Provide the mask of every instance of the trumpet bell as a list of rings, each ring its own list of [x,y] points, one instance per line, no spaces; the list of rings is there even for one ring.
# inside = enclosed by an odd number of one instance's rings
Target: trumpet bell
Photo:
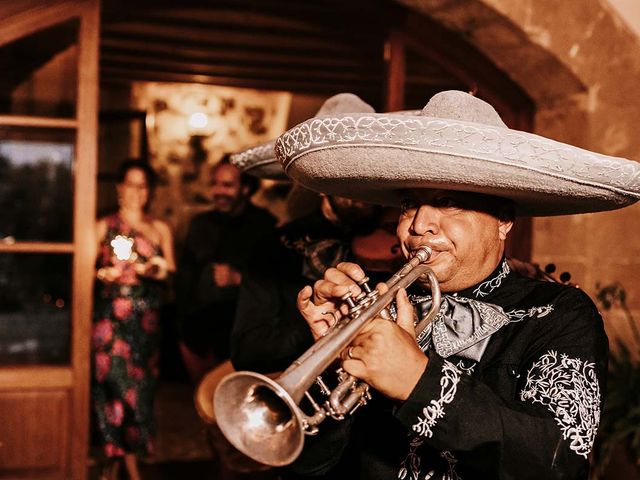
[[[239,450],[246,455],[261,463],[275,467],[287,465],[294,461],[302,451],[304,440],[303,422],[296,404],[287,391],[273,380],[263,375],[253,372],[244,371],[230,374],[221,381],[216,390],[214,397],[214,404],[218,425],[228,440]]]

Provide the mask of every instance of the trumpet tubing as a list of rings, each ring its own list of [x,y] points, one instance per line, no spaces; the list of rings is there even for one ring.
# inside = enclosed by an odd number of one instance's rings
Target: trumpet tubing
[[[439,286],[434,273],[425,263],[431,255],[431,249],[424,247],[385,283],[389,290],[383,294],[369,288],[365,280],[359,283],[363,292],[354,299],[347,295],[343,299],[349,307],[349,314],[274,380],[254,372],[235,372],[222,379],[214,394],[214,407],[219,427],[230,442],[243,453],[261,463],[273,466],[282,466],[291,463],[299,456],[304,444],[304,435],[317,433],[319,424],[328,416],[340,420],[369,400],[368,385],[339,369],[339,385],[328,393],[328,400],[319,405],[311,396],[308,391],[317,380],[324,386],[320,377],[351,343],[368,323],[376,317],[391,318],[387,309],[400,288],[405,288],[421,277],[426,276],[430,284],[432,296],[431,308],[418,325],[418,335],[432,322],[439,310],[441,299]],[[312,415],[306,415],[298,405],[306,395],[314,410]]]

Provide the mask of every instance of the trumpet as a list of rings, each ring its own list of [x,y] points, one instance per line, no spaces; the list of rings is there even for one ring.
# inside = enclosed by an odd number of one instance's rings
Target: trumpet
[[[300,454],[303,448],[305,434],[313,435],[318,432],[318,426],[328,416],[340,421],[370,400],[369,386],[338,367],[338,385],[330,391],[320,376],[352,342],[369,322],[378,316],[392,320],[388,307],[400,288],[405,288],[421,277],[429,281],[433,305],[416,326],[416,333],[418,337],[435,318],[440,309],[441,297],[440,289],[434,272],[425,263],[433,253],[429,247],[423,247],[399,270],[386,283],[388,290],[383,295],[368,286],[368,277],[359,282],[361,293],[354,299],[349,293],[341,299],[348,305],[349,312],[325,335],[275,379],[250,371],[235,372],[223,378],[215,391],[213,403],[218,425],[229,442],[246,455],[263,464],[274,466],[283,466],[292,463]],[[329,399],[319,405],[308,391],[315,382]],[[305,396],[314,410],[312,415],[307,415],[298,405]]]

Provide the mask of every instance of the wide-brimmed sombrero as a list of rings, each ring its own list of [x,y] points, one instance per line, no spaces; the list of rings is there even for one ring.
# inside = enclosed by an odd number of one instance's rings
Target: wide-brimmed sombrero
[[[275,139],[268,141],[231,155],[230,161],[243,172],[247,173],[260,178],[279,180],[289,180],[275,154]],[[325,101],[318,111],[315,116],[329,116],[356,113],[374,113],[374,108],[355,95],[350,93],[340,93],[329,98]]]
[[[229,160],[243,172],[262,179],[281,180],[291,181],[285,173],[275,154],[275,138],[231,155]],[[324,116],[357,113],[374,113],[376,110],[357,96],[350,93],[341,93],[328,98],[322,105],[315,116]],[[301,217],[310,213],[318,207],[320,200],[318,193],[307,189],[295,181],[287,195],[286,204],[287,213],[290,219]]]
[[[515,202],[517,215],[545,216],[602,211],[624,207],[640,199],[640,164],[634,161],[599,154],[536,135],[507,128],[493,107],[482,100],[460,91],[447,91],[436,94],[419,114],[351,114],[329,115],[308,120],[285,132],[276,142],[276,154],[288,176],[311,190],[386,205],[398,206],[408,189],[444,189],[483,193],[510,199]]]

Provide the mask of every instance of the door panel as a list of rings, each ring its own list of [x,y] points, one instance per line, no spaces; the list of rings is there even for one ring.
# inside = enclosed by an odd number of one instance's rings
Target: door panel
[[[99,10],[99,0],[14,0],[0,3],[0,66],[5,73],[0,80],[0,419],[0,479],[81,479],[86,479],[89,433],[89,336],[91,324],[96,176]]]
[[[3,445],[0,449],[0,462],[3,466],[3,473],[0,478],[8,476],[31,474],[40,478],[44,477],[61,478],[67,470],[68,459],[65,453],[68,442],[69,410],[69,390],[53,390],[42,392],[28,391],[0,392],[0,412],[11,412],[11,415],[3,416],[3,424],[0,433],[0,441]]]

